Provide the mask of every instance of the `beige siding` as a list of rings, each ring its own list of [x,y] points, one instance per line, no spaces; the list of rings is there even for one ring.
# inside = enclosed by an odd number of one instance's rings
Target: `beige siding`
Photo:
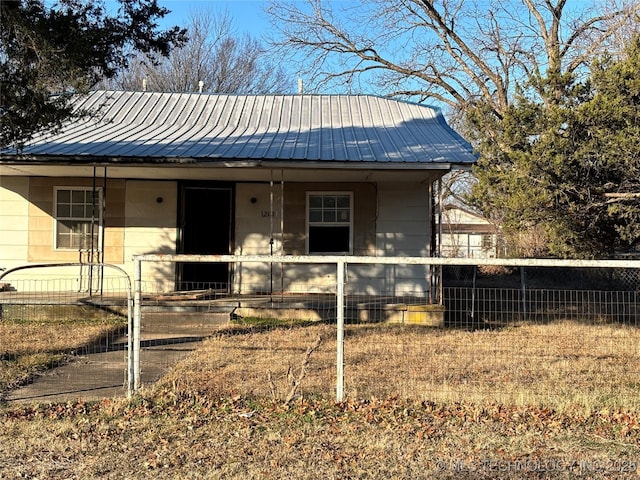
[[[176,223],[177,213],[177,183],[173,181],[148,181],[128,180],[126,184],[125,206],[124,215],[125,221],[124,254],[127,269],[133,277],[134,266],[132,259],[133,255],[142,254],[171,254],[176,253],[176,247],[177,227]],[[150,283],[147,288],[153,289],[166,288],[171,289],[174,283],[175,271],[173,264],[152,264],[143,264],[143,280]]]
[[[379,256],[425,256],[429,254],[430,234],[430,217],[428,189],[424,184],[379,184],[379,209],[376,251]]]
[[[348,191],[354,194],[353,249],[354,255],[381,256],[399,255],[403,256],[428,255],[430,239],[430,204],[428,187],[422,184],[408,184],[288,183],[284,185],[284,254],[306,255],[306,193],[310,191]],[[351,265],[348,270],[348,293],[363,294],[424,295],[428,288],[427,271],[424,267],[412,266]],[[248,202],[248,193],[254,188],[256,198],[262,198],[264,189],[248,186],[238,186],[237,197],[236,253],[268,252],[268,223],[263,224],[255,216],[259,208],[254,208]],[[285,265],[282,278],[277,267],[273,273],[274,290],[284,289],[291,292],[335,292],[335,265],[311,265]],[[241,291],[268,290],[272,273],[268,265],[248,265],[236,271],[236,288]],[[276,247],[280,246],[278,232],[276,232]],[[253,216],[247,214],[254,209]]]
[[[378,188],[378,218],[376,236],[376,256],[428,256],[430,252],[430,223],[431,217],[429,191],[428,186],[423,184],[389,183],[379,183]],[[428,266],[380,265],[378,266],[362,266],[358,273],[360,278],[366,278],[366,292],[376,292],[393,295],[424,295],[428,288]]]
[[[306,193],[312,191],[341,191],[353,193],[353,253],[357,255],[380,256],[424,256],[429,254],[430,231],[429,191],[426,184],[388,183],[284,183],[284,222],[281,222],[280,183],[275,183],[273,190],[273,208],[270,204],[271,187],[264,183],[237,183],[235,196],[234,254],[267,254],[271,252],[269,241],[272,235],[274,254],[306,255]],[[133,255],[148,253],[175,253],[178,235],[177,215],[178,207],[178,186],[176,181],[109,180],[106,191],[105,262],[123,266],[133,278],[134,269]],[[0,211],[0,266],[37,262],[77,261],[79,252],[54,250],[53,192],[56,186],[91,186],[91,178],[31,178],[8,177],[0,179],[2,207]],[[287,265],[283,269],[266,264],[245,264],[234,268],[234,286],[237,291],[249,292],[266,291],[273,285],[274,291],[333,292],[335,288],[335,265]],[[348,270],[348,293],[381,294],[418,294],[425,291],[428,285],[426,271],[420,267],[372,265],[351,265]],[[143,264],[143,279],[148,290],[173,288],[175,267],[168,264]]]
[[[28,201],[29,189],[29,179],[25,177],[0,177],[0,267],[11,268],[26,263],[28,255],[28,217],[29,205]]]
[[[376,185],[372,183],[345,183],[293,183],[285,184],[284,247],[285,254],[298,255],[307,255],[306,244],[306,192],[353,192],[353,255],[371,255],[375,253],[375,237],[377,200]],[[287,265],[284,269],[284,286],[286,290],[297,292],[335,292],[335,265],[311,265]],[[359,289],[359,285],[366,285],[366,279],[359,279],[354,287]]]
[[[55,250],[54,225],[54,187],[92,187],[92,180],[84,178],[29,177],[2,177],[0,181],[0,202],[2,206],[0,210],[0,266],[9,267],[38,263],[78,262],[80,258],[79,252],[74,250]],[[123,254],[124,180],[109,180],[105,192],[108,200],[105,220],[104,243],[105,259],[106,263],[123,264]],[[80,273],[79,267],[68,268],[25,270],[20,274],[21,278],[46,278],[79,277]]]
[[[75,250],[56,249],[54,235],[55,222],[54,213],[54,187],[73,187],[78,186],[88,188],[92,187],[92,180],[83,178],[61,178],[35,177],[30,180],[28,221],[29,225],[28,258],[29,262],[75,262],[79,260],[79,252]],[[106,188],[102,190],[106,198],[106,207],[104,223],[104,258],[106,263],[123,264],[123,232],[124,180],[108,180]],[[100,181],[98,187],[102,186]]]
[[[234,246],[234,253],[238,255],[266,255],[271,253],[270,239],[273,238],[273,254],[282,254],[281,231],[281,187],[279,183],[275,183],[272,189],[269,184],[259,183],[238,183],[236,187],[235,206],[236,212],[235,219]],[[272,285],[275,290],[281,290],[281,267],[272,268],[270,264],[247,263],[235,265],[233,269],[233,290],[245,293],[268,292]]]
[[[376,215],[376,188],[374,184],[368,183],[285,183],[284,248],[285,254],[301,255],[306,254],[306,192],[320,192],[324,191],[339,192],[353,192],[353,255],[370,255],[374,254]]]

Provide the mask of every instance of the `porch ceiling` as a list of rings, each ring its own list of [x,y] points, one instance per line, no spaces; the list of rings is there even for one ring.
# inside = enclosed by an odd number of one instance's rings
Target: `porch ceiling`
[[[297,182],[378,182],[382,181],[399,182],[430,182],[444,174],[450,169],[441,164],[441,169],[434,168],[424,169],[371,169],[361,165],[357,168],[302,168],[257,166],[240,168],[226,167],[215,167],[200,165],[164,165],[160,166],[96,165],[96,175],[101,178],[106,174],[107,178],[162,180],[200,180],[238,182],[263,182],[272,180],[277,181],[281,180]],[[0,176],[89,177],[94,175],[94,165],[6,165],[0,165]]]

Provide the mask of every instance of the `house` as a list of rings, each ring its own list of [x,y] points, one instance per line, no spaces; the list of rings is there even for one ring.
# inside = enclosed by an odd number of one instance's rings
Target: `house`
[[[117,265],[133,273],[133,255],[146,253],[323,255],[327,254],[381,256],[432,256],[433,183],[455,165],[467,165],[476,161],[469,144],[448,126],[436,108],[369,95],[221,95],[112,91],[95,91],[77,100],[77,110],[90,113],[65,124],[59,132],[40,134],[21,148],[0,150],[0,267],[53,262],[102,262]],[[286,269],[256,264],[187,264],[155,266],[144,272],[144,281],[155,288],[188,289],[214,286],[235,291],[256,292],[275,288],[291,291],[321,291],[332,286],[336,267],[289,265]],[[426,291],[424,268],[365,265],[349,270],[351,289],[367,293]]]
[[[499,228],[480,213],[467,206],[450,203],[444,205],[440,216],[442,220],[440,248],[441,256],[446,257],[469,258],[494,258],[503,256],[504,243]]]

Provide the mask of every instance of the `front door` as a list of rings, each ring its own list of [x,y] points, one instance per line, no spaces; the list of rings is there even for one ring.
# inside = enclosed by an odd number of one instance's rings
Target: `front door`
[[[189,254],[212,255],[229,254],[231,250],[232,236],[233,200],[233,188],[229,186],[197,186],[185,184],[182,189],[181,202],[181,253]],[[179,289],[183,290],[216,289],[228,290],[230,272],[228,263],[182,263],[178,269],[179,281]]]

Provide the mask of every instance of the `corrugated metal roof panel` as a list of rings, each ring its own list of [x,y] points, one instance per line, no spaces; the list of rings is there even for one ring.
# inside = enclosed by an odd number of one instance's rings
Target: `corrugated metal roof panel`
[[[93,112],[91,116],[70,121],[59,133],[39,135],[23,147],[22,153],[32,155],[92,156],[142,159],[185,158],[207,161],[222,159],[339,161],[343,162],[470,163],[476,161],[470,145],[448,126],[439,111],[430,107],[368,95],[223,95],[106,91],[95,91],[77,101],[77,109]],[[5,149],[2,154],[5,158],[16,151]]]

